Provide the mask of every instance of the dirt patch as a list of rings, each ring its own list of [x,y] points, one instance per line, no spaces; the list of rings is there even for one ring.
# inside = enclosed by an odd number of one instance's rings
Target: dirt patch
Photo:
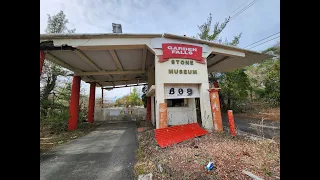
[[[224,133],[210,133],[200,138],[194,138],[172,146],[162,149],[158,147],[154,138],[154,130],[150,130],[139,133],[138,137],[139,141],[139,148],[137,154],[138,161],[135,165],[134,171],[137,177],[140,174],[153,173],[153,177],[156,179],[252,179],[241,172],[242,170],[246,170],[264,179],[279,179],[280,175],[280,150],[279,145],[268,140],[261,140],[257,141],[245,139],[244,137],[240,136],[234,138]],[[216,168],[212,171],[208,171],[204,168],[210,161],[214,162]],[[158,168],[159,164],[162,168]],[[163,169],[161,173],[159,169]]]
[[[247,118],[260,119],[264,118],[264,120],[280,121],[280,108],[273,108],[269,109],[264,109],[257,112],[253,112],[239,113],[233,115],[236,117],[242,117]]]
[[[138,123],[136,123],[137,127],[139,128],[143,127],[141,128],[149,129],[154,127],[151,121],[147,120],[142,120]]]
[[[51,149],[60,144],[66,143],[67,142],[71,140],[85,135],[94,130],[100,125],[101,125],[101,122],[95,122],[93,123],[83,123],[79,125],[77,130],[73,131],[64,131],[60,133],[55,133],[54,131],[50,130],[50,126],[48,125],[40,125],[40,154],[46,152]]]

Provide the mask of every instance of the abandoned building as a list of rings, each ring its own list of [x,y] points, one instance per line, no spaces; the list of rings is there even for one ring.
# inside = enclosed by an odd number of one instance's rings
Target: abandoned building
[[[70,116],[68,129],[73,130],[77,128],[80,85],[80,80],[90,83],[90,93],[88,121],[93,123],[94,119],[94,110],[95,90],[97,86],[106,89],[110,89],[144,84],[148,84],[147,101],[147,114],[146,119],[151,121],[157,128],[161,127],[161,118],[169,125],[176,125],[200,122],[205,129],[217,128],[213,119],[216,115],[212,111],[213,108],[210,102],[209,90],[208,73],[213,72],[226,72],[256,63],[269,58],[269,55],[253,51],[192,38],[170,34],[113,34],[40,34],[40,77],[44,59],[54,62],[74,72],[70,108]],[[219,105],[215,106],[216,110],[219,111]],[[167,115],[161,116],[162,111]],[[165,107],[165,112],[161,107]]]

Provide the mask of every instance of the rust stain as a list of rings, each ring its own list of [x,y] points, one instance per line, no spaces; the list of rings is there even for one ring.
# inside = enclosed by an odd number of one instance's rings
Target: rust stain
[[[222,124],[222,120],[220,108],[220,102],[219,98],[218,91],[217,89],[210,89],[209,92],[211,104],[212,116],[214,126],[217,131],[222,132],[223,130]]]
[[[159,114],[160,118],[158,119],[160,119],[159,128],[164,128],[168,127],[168,123],[167,110],[167,103],[160,103],[159,106]]]

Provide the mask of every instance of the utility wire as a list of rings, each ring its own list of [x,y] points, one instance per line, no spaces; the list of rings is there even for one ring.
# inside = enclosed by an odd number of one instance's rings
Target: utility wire
[[[249,48],[250,49],[251,49],[258,46],[268,42],[275,39],[281,37],[279,36],[274,38],[259,44],[253,47]]]
[[[281,32],[278,32],[274,34],[262,39],[251,44],[244,47],[245,48],[257,43],[266,39],[280,33]]]
[[[237,10],[242,6],[251,0],[247,0],[247,1],[239,6],[234,10],[229,14],[231,14]]]
[[[260,0],[255,0],[253,1],[249,4],[243,8],[230,18],[230,22],[232,20],[239,15],[249,8],[257,2]]]

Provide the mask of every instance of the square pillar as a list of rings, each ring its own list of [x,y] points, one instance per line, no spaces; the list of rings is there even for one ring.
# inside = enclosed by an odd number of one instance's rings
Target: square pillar
[[[70,115],[68,123],[68,130],[73,130],[77,129],[78,119],[79,104],[80,92],[80,85],[81,77],[79,76],[73,76],[72,87],[71,95],[70,108]]]
[[[94,120],[94,116],[95,100],[95,96],[96,82],[91,82],[90,85],[89,103],[88,104],[88,122],[92,123]]]
[[[223,130],[222,121],[221,112],[219,96],[218,91],[221,88],[212,88],[210,89],[209,89],[211,105],[212,117],[214,127],[218,132],[222,132]]]

